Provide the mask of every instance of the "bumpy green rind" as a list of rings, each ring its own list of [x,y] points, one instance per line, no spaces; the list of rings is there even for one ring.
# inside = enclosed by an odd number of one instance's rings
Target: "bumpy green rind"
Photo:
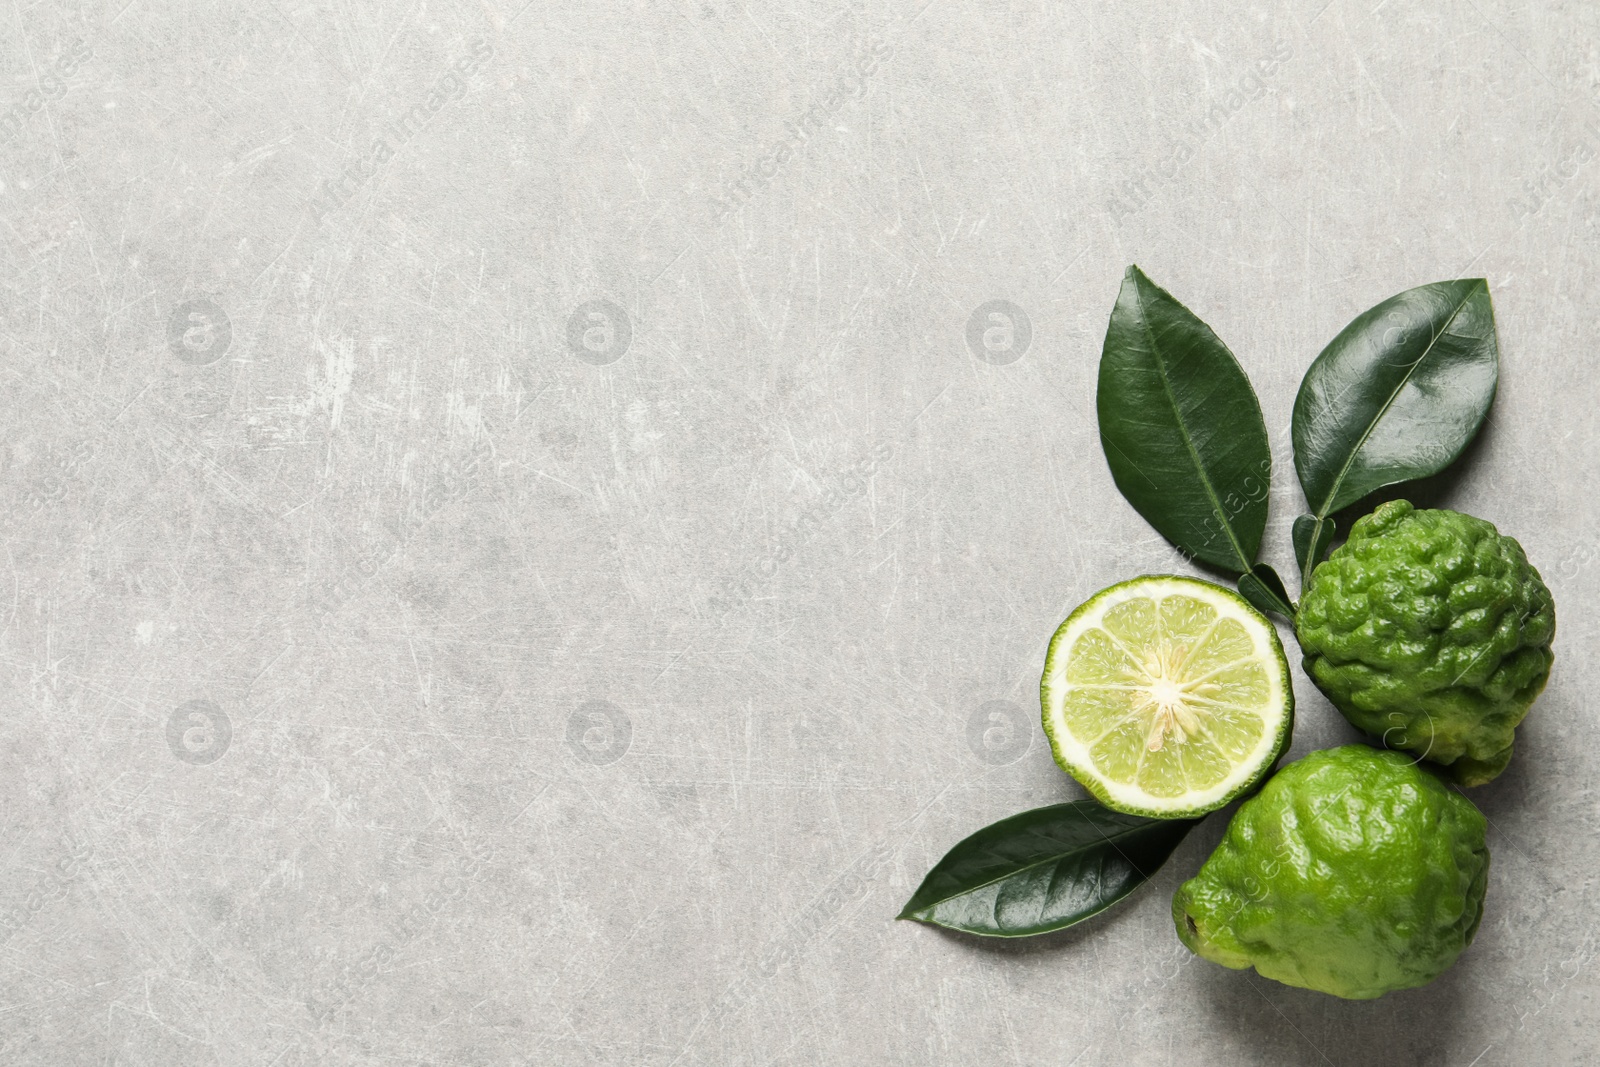
[[[1178,888],[1172,905],[1179,939],[1196,954],[1236,970],[1252,966],[1265,978],[1350,999],[1372,999],[1388,992],[1426,984],[1448,969],[1473,939],[1481,919],[1489,861],[1485,838],[1486,820],[1471,802],[1400,753],[1353,745],[1313,753],[1283,769],[1237,811],[1221,843],[1196,876]]]
[[[1545,685],[1553,663],[1554,599],[1516,540],[1502,535],[1487,521],[1449,510],[1416,510],[1406,500],[1387,502],[1354,524],[1348,540],[1317,568],[1301,600],[1296,625],[1307,674],[1348,720],[1393,748],[1405,749],[1446,767],[1460,785],[1478,785],[1493,779],[1510,761],[1515,729]]]

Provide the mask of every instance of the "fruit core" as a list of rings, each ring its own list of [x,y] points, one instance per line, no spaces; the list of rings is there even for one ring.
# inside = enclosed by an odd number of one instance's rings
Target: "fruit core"
[[[1200,722],[1190,705],[1193,683],[1182,680],[1181,668],[1188,650],[1186,646],[1162,643],[1147,657],[1144,664],[1145,684],[1136,687],[1134,710],[1149,721],[1146,746],[1149,751],[1161,751],[1169,736],[1179,745],[1201,732]]]

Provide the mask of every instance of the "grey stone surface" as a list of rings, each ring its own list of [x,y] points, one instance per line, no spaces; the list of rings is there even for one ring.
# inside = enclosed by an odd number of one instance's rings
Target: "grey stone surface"
[[[1600,1059],[1595,909],[1594,604],[1600,593],[1595,417],[1600,8],[1577,2],[996,3],[932,2],[324,4],[63,0],[9,7],[0,18],[0,497],[5,555],[0,567],[0,1060],[9,1065],[1060,1064],[1588,1064]],[[1123,267],[1135,261],[1217,328],[1255,379],[1277,448],[1267,559],[1283,567],[1300,501],[1286,444],[1298,375],[1351,316],[1403,287],[1473,273],[1491,280],[1505,365],[1493,421],[1460,470],[1416,495],[1485,516],[1522,540],[1560,604],[1557,668],[1504,778],[1472,795],[1493,822],[1489,911],[1475,946],[1431,988],[1347,1003],[1191,960],[1171,932],[1168,899],[1222,833],[1210,820],[1137,898],[1081,929],[1021,944],[986,944],[891,919],[931,863],[964,834],[1016,810],[1082,795],[1054,766],[1035,722],[1036,679],[1049,633],[1073,606],[1106,583],[1185,565],[1116,494],[1096,440],[1092,392],[1099,345]],[[1298,672],[1297,754],[1355,736]]]

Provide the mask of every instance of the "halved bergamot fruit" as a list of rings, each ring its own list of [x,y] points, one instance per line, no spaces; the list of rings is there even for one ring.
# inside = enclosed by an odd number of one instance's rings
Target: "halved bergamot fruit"
[[[1216,584],[1182,576],[1145,576],[1106,588],[1076,609],[1057,630],[1050,644],[1041,685],[1043,724],[1057,763],[1104,805],[1120,812],[1162,818],[1192,817],[1220,808],[1261,780],[1290,744],[1293,696],[1287,661],[1274,626],[1237,593]]]

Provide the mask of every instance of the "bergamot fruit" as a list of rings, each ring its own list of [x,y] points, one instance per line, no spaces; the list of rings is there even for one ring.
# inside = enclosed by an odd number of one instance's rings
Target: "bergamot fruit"
[[[1486,820],[1470,801],[1400,753],[1353,745],[1315,752],[1285,767],[1236,812],[1220,844],[1195,877],[1182,885],[1173,899],[1173,915],[1180,938],[1194,953],[1233,969],[1253,966],[1265,978],[1350,999],[1367,999],[1428,983],[1449,968],[1474,937],[1481,918],[1489,859],[1485,841]]]
[[[1496,777],[1511,759],[1514,730],[1546,683],[1551,667],[1555,617],[1551,594],[1515,539],[1501,535],[1489,522],[1450,510],[1416,510],[1406,500],[1387,502],[1354,524],[1347,542],[1315,569],[1300,603],[1296,625],[1307,674],[1350,722],[1392,747],[1408,750],[1449,768],[1450,776],[1463,785],[1479,785]]]
[[[1294,699],[1286,657],[1273,625],[1237,593],[1209,582],[1179,576],[1145,576],[1104,589],[1075,610],[1057,630],[1049,646],[1041,687],[1043,723],[1057,763],[1109,808],[1130,814],[1170,818],[1195,816],[1221,807],[1259,781],[1289,745]]]

